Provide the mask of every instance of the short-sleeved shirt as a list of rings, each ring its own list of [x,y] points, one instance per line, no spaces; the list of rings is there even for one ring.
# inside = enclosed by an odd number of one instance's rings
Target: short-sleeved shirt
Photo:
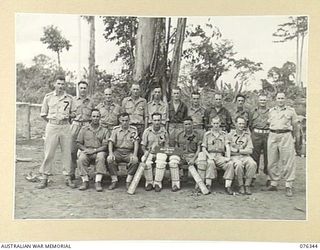
[[[152,101],[147,104],[147,114],[149,121],[150,124],[152,120],[152,114],[156,113],[160,113],[162,116],[162,124],[164,124],[167,122],[168,118],[168,104],[165,102],[161,100],[158,102]]]
[[[131,97],[127,97],[123,99],[122,104],[122,109],[130,115],[130,124],[144,124],[145,122],[145,120],[147,105],[146,99],[140,97],[136,100],[135,100]]]
[[[250,125],[249,124],[250,115],[250,111],[246,108],[237,108],[237,107],[230,112],[232,119],[232,123],[231,128],[235,128],[236,120],[236,118],[240,116],[244,118],[246,121],[246,126]]]
[[[293,124],[297,122],[298,120],[297,115],[293,107],[285,106],[282,108],[278,107],[274,107],[269,110],[269,118],[268,120],[270,124],[270,129],[275,130],[281,129],[282,130],[293,130]]]
[[[154,153],[154,151],[155,147],[168,144],[169,140],[168,141],[169,138],[168,133],[164,127],[161,127],[159,131],[155,131],[153,128],[153,126],[150,126],[143,132],[141,144],[147,148],[147,150],[150,150],[150,153]]]
[[[66,93],[60,96],[57,96],[55,91],[54,91],[45,95],[42,106],[40,116],[45,117],[50,120],[63,120],[68,119],[75,116],[75,106],[74,101],[72,96]]]
[[[202,106],[196,107],[191,106],[188,110],[188,116],[192,117],[193,123],[193,125],[197,126],[198,125],[204,125],[205,112],[205,108],[201,107]]]
[[[207,129],[211,127],[211,121],[213,117],[219,116],[220,120],[220,127],[224,130],[229,131],[232,123],[232,121],[230,113],[226,108],[222,106],[219,110],[215,107],[210,108],[205,111],[205,125],[207,128]]]
[[[188,116],[188,109],[186,105],[181,100],[179,105],[176,111],[174,108],[173,101],[172,101],[168,103],[169,113],[169,122],[172,123],[183,123],[184,119]]]
[[[251,112],[251,118],[249,121],[249,127],[252,129],[256,128],[257,129],[269,129],[269,121],[268,123],[269,109],[267,109],[269,108],[263,109],[256,107],[258,108],[254,108]]]
[[[82,122],[86,122],[90,120],[91,118],[91,113],[93,108],[94,110],[94,105],[90,98],[89,97],[83,98],[79,97],[75,97],[74,100],[76,112],[76,116],[74,120],[77,121]]]
[[[114,148],[129,149],[129,150],[134,149],[134,146],[135,142],[139,140],[138,132],[136,127],[132,126],[128,126],[130,127],[126,130],[124,129],[120,126],[115,126],[117,127],[114,127],[109,138],[109,141],[113,142],[114,146]]]
[[[81,128],[76,141],[81,144],[88,148],[98,148],[102,146],[107,146],[110,134],[109,130],[100,126],[96,129],[94,128],[90,125]]]
[[[175,146],[179,148],[183,151],[184,155],[185,154],[197,153],[196,152],[199,146],[201,146],[202,141],[202,137],[201,133],[195,130],[194,129],[192,134],[186,134],[185,131],[182,131],[177,134],[175,140]]]
[[[228,135],[228,140],[230,143],[230,145],[231,147],[243,150],[252,150],[253,148],[253,146],[250,133],[246,130],[244,131],[240,134],[238,134],[236,130],[232,130]],[[238,154],[236,153],[232,153],[232,155]]]
[[[121,110],[120,106],[117,104],[112,102],[112,103],[109,104],[104,102],[99,104],[98,104],[96,108],[100,111],[101,117],[100,122],[103,127],[112,127],[117,125],[118,123],[118,115],[120,114]]]
[[[209,153],[218,153],[216,152],[224,153],[225,151],[225,146],[229,143],[227,133],[221,130],[214,132],[210,130],[211,131],[208,131],[204,134],[202,143],[202,147],[205,147]]]

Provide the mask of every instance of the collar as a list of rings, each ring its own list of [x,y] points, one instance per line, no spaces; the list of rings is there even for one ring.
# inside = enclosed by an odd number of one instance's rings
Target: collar
[[[93,128],[91,124],[90,125],[89,127],[88,125],[88,129],[92,131],[97,131],[101,129],[101,125],[99,123],[99,126],[95,129]]]
[[[249,133],[245,130],[240,134],[238,134],[236,129],[235,128],[233,136],[239,136],[248,135]]]
[[[152,105],[162,105],[165,103],[161,100],[158,102],[160,103],[156,103],[153,99],[151,102]]]
[[[67,93],[66,92],[62,92],[64,93],[60,96],[62,97],[66,97],[67,95]],[[53,91],[54,95],[57,96],[58,96],[56,92],[57,91]]]
[[[81,98],[80,96],[76,98],[78,99],[77,100],[83,99],[84,100],[90,100],[88,96],[84,97],[86,98]]]
[[[133,101],[140,101],[142,98],[139,96],[137,100],[134,100],[131,95],[130,97],[129,95],[128,100]]]
[[[156,134],[162,132],[166,131],[162,125],[159,130],[160,131],[155,131],[152,125],[151,127],[151,131]]]
[[[109,105],[105,102],[101,103],[104,105],[102,106],[107,106]],[[114,102],[111,102],[110,106],[114,106],[115,105]]]
[[[183,131],[183,135],[184,137],[191,136],[195,136],[196,134],[195,130],[192,131],[192,133],[187,135],[184,129]]]

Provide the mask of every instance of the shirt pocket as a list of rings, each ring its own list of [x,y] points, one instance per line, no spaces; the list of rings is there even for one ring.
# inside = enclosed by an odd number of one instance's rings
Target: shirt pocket
[[[135,113],[142,116],[144,113],[144,106],[141,104],[139,104],[136,108]]]

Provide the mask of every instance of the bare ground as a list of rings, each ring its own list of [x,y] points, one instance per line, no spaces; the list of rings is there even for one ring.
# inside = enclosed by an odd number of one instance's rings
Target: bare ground
[[[48,188],[41,190],[35,188],[36,183],[29,182],[25,179],[25,175],[30,172],[37,173],[43,158],[43,140],[38,140],[21,141],[17,142],[16,153],[18,157],[32,158],[32,162],[17,162],[15,178],[15,219],[96,219],[155,218],[175,218],[186,219],[190,218],[207,219],[254,219],[287,220],[306,220],[306,163],[305,158],[296,157],[297,166],[294,196],[290,198],[285,196],[284,183],[280,182],[279,192],[265,192],[260,190],[266,183],[264,174],[259,175],[251,196],[236,195],[232,196],[226,195],[222,186],[218,185],[213,193],[208,195],[200,195],[194,192],[194,182],[190,176],[187,183],[182,183],[182,189],[174,194],[167,179],[164,183],[164,188],[159,194],[152,191],[146,192],[143,187],[145,181],[141,181],[135,195],[127,195],[124,183],[124,177],[120,178],[120,188],[110,191],[106,189],[110,182],[110,176],[104,177],[104,190],[101,194],[95,191],[93,182],[90,183],[90,189],[83,191],[66,187],[64,183],[64,178],[61,173],[61,162],[59,149],[56,156],[55,171]],[[81,180],[77,178],[77,184],[80,185]]]

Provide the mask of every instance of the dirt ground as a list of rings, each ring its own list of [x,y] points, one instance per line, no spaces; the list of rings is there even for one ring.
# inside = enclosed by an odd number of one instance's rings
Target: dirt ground
[[[29,182],[24,178],[29,172],[37,173],[43,158],[43,140],[17,141],[16,156],[24,158],[32,158],[32,162],[17,162],[15,180],[15,219],[80,219],[99,218],[103,219],[134,218],[177,218],[184,219],[191,218],[214,219],[254,219],[287,220],[306,220],[306,163],[305,158],[296,157],[297,166],[294,196],[290,198],[285,196],[284,183],[280,182],[279,192],[265,192],[260,190],[266,183],[264,174],[259,175],[251,196],[237,194],[233,196],[226,195],[222,186],[217,186],[212,194],[206,195],[200,195],[194,192],[194,183],[191,176],[187,183],[182,183],[182,189],[174,194],[167,179],[164,183],[164,188],[159,194],[152,191],[146,192],[143,187],[145,182],[141,181],[135,195],[126,194],[124,175],[120,180],[120,188],[110,191],[106,189],[111,180],[108,175],[103,182],[104,191],[100,193],[95,191],[93,182],[90,183],[90,189],[83,191],[66,187],[61,172],[60,149],[56,156],[54,177],[52,175],[48,188],[41,190],[35,188],[36,183]],[[80,185],[81,180],[77,178],[77,184]]]

